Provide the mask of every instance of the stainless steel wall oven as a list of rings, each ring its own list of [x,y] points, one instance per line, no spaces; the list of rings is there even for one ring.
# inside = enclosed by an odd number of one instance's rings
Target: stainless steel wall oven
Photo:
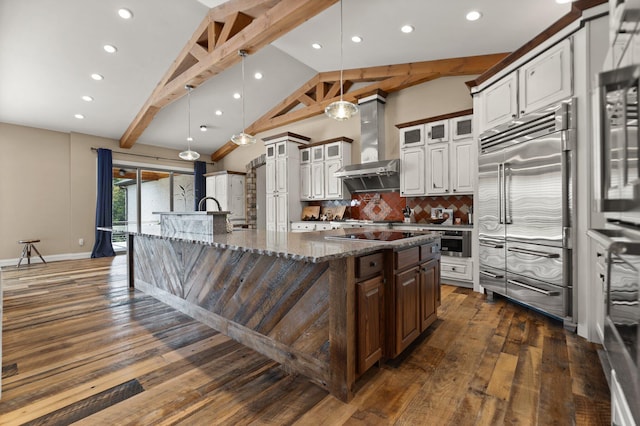
[[[441,232],[441,255],[460,257],[471,257],[471,230],[446,230]]]

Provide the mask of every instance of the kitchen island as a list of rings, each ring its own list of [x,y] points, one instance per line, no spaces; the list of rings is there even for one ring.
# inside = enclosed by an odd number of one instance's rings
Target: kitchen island
[[[439,233],[425,233],[394,241],[359,241],[326,239],[350,233],[354,230],[337,230],[301,234],[267,231],[243,230],[214,235],[171,232],[151,226],[146,228],[129,230],[128,271],[129,285],[149,294],[239,342],[280,363],[286,371],[304,375],[343,401],[349,401],[353,394],[353,386],[363,364],[358,362],[358,352],[367,352],[363,356],[368,367],[380,359],[394,356],[405,347],[389,343],[386,350],[383,345],[389,338],[383,330],[414,339],[416,331],[412,329],[404,333],[403,328],[414,317],[419,321],[418,287],[419,261],[426,259],[439,267]],[[402,298],[410,300],[415,306],[408,308],[406,313],[408,320],[387,326],[383,323],[385,310],[405,312],[403,307],[384,298],[383,277],[393,277],[398,265],[410,269],[414,281],[406,280],[407,270],[399,287],[416,290],[402,293]],[[367,285],[367,292],[360,296],[356,289],[359,284]],[[434,322],[436,312],[433,308],[427,324]],[[426,284],[433,289],[434,280]],[[440,274],[435,268],[434,277]]]

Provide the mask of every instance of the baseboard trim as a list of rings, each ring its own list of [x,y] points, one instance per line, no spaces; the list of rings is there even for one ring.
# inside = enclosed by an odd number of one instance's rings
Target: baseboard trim
[[[73,260],[91,258],[91,252],[83,252],[81,253],[72,253],[52,255],[43,256],[46,262],[50,262],[66,260]],[[13,259],[0,259],[0,267],[13,266],[17,266],[19,258]],[[40,259],[36,254],[35,258],[32,254],[31,263],[34,264],[43,263]],[[21,267],[27,264],[25,259],[23,259]]]

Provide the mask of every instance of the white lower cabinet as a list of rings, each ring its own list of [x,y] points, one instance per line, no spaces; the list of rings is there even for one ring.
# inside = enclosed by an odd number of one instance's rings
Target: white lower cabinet
[[[295,233],[304,232],[321,231],[334,229],[330,222],[314,221],[300,221],[296,222],[291,222],[291,232],[297,232]]]
[[[471,282],[473,279],[473,262],[472,258],[464,258],[448,256],[441,256],[441,280],[446,284],[446,279],[450,279],[458,281],[466,281]]]

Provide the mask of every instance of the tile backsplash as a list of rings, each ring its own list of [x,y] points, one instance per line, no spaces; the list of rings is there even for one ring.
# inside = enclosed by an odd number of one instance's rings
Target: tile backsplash
[[[463,224],[468,223],[468,214],[473,204],[473,195],[459,195],[423,197],[402,197],[396,192],[384,192],[382,193],[366,193],[352,194],[351,200],[345,200],[314,202],[310,202],[309,205],[320,205],[326,207],[333,207],[343,205],[347,206],[345,218],[372,220],[381,220],[402,221],[404,217],[402,210],[407,206],[414,211],[414,221],[418,223],[426,223],[431,214],[431,208],[439,208],[452,209],[454,218],[460,218]]]

